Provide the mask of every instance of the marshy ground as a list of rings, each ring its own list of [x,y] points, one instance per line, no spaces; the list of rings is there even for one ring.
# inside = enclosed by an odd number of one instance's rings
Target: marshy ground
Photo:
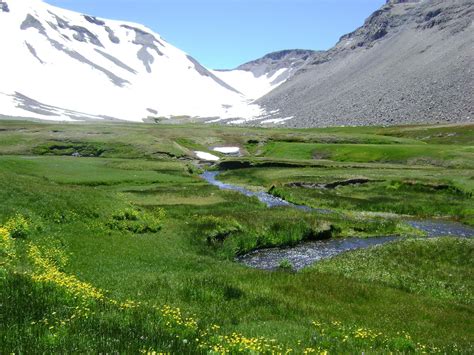
[[[200,353],[229,351],[292,352],[424,351],[473,352],[474,248],[472,239],[458,237],[442,230],[436,238],[428,238],[408,220],[440,220],[474,227],[474,126],[470,126],[306,129],[258,129],[215,126],[42,124],[4,121],[0,124],[0,313],[0,352],[86,352],[143,351]],[[349,252],[294,273],[286,262],[277,271],[254,270],[234,260],[254,250],[355,237],[366,238],[397,235],[400,239],[384,246]],[[284,206],[269,208],[257,199],[210,185],[199,176],[204,170],[222,170],[219,180],[316,209],[311,211]],[[222,158],[216,163],[198,162],[194,151],[209,152]],[[230,157],[211,149],[215,147],[240,147],[240,156]]]

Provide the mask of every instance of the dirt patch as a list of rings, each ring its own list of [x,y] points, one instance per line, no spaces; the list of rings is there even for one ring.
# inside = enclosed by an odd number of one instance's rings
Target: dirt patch
[[[381,182],[384,180],[374,180],[363,178],[359,178],[355,179],[350,179],[341,181],[337,181],[329,183],[317,183],[299,182],[289,183],[284,186],[291,187],[295,187],[311,189],[334,189],[340,186],[358,185],[363,184]]]
[[[439,191],[443,191],[458,195],[463,195],[472,196],[472,194],[452,185],[444,183],[429,183],[417,181],[410,180],[406,180],[402,182],[404,186],[418,190],[427,192],[434,191],[432,192]]]
[[[69,156],[82,157],[103,157],[113,155],[121,157],[137,157],[144,156],[135,147],[127,144],[108,142],[110,143],[96,142],[88,142],[65,139],[66,140],[52,140],[46,143],[34,147],[32,151],[35,155]]]
[[[75,156],[90,156],[97,157],[102,155],[105,151],[105,149],[96,145],[88,143],[83,142],[63,141],[52,141],[38,146],[33,149],[34,153],[40,155],[44,155]]]
[[[303,164],[287,162],[281,162],[273,161],[275,162],[267,161],[257,162],[234,160],[227,160],[219,163],[218,166],[219,170],[232,170],[248,168],[270,168],[277,167],[285,168],[308,167],[316,167],[326,168],[326,166],[319,165],[313,164]]]
[[[332,155],[326,152],[313,152],[312,157],[316,160],[326,160],[330,158],[331,156]]]

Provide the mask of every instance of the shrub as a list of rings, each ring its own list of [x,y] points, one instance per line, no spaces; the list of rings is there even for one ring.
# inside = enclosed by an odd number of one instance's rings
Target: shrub
[[[137,221],[139,218],[139,212],[133,209],[129,208],[126,209],[122,211],[120,211],[112,216],[113,219],[119,221]]]
[[[122,231],[128,231],[136,234],[155,233],[159,231],[162,227],[165,216],[165,212],[162,208],[157,208],[152,211],[140,211],[128,208],[114,214],[106,224],[110,229]]]
[[[232,234],[242,231],[243,227],[233,218],[225,218],[213,216],[206,216],[200,217],[197,221],[197,233],[201,235],[207,242],[209,244],[215,244],[219,242],[222,242]]]
[[[151,212],[143,212],[139,217],[140,224],[140,228],[138,229],[138,233],[156,233],[161,229],[163,225],[163,221],[166,215],[164,210],[160,208],[156,208]]]
[[[292,263],[287,259],[284,259],[280,261],[279,265],[279,269],[285,271],[293,271],[294,267]]]
[[[310,221],[310,228],[308,233],[304,237],[305,240],[324,240],[332,238],[336,234],[341,232],[341,229],[326,221],[312,220],[314,221]]]
[[[15,216],[11,218],[6,222],[4,227],[9,233],[12,238],[26,238],[30,232],[30,228],[28,220],[22,215],[20,214],[16,214]]]

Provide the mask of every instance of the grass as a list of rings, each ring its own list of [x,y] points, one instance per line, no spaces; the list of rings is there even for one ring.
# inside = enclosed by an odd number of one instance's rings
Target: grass
[[[360,163],[371,162],[398,163],[410,165],[418,165],[422,163],[438,166],[455,167],[464,167],[473,168],[474,152],[473,148],[468,146],[444,145],[410,144],[412,145],[400,144],[320,144],[304,143],[282,142],[270,142],[265,146],[263,154],[266,157],[281,159],[288,159],[307,160],[315,158],[344,162],[353,162]]]
[[[288,245],[307,239],[358,235],[368,237],[383,234],[415,234],[398,219],[363,218],[353,211],[382,210],[403,200],[415,211],[431,204],[423,213],[429,216],[445,213],[456,220],[472,207],[472,173],[469,163],[455,169],[424,163],[416,166],[390,162],[318,161],[261,157],[268,143],[307,145],[370,144],[390,147],[427,146],[434,152],[438,143],[418,139],[419,127],[313,130],[248,129],[216,126],[114,125],[65,125],[4,122],[0,123],[0,304],[0,352],[172,352],[177,353],[242,352],[324,352],[336,353],[373,352],[472,352],[472,242],[449,239],[408,241],[359,252],[350,253],[298,273],[288,272],[288,264],[276,272],[265,272],[244,267],[233,260],[234,256],[263,246]],[[337,207],[339,212],[327,215],[285,208],[269,209],[255,199],[209,186],[197,176],[199,169],[193,166],[193,148],[209,149],[215,145],[238,145],[245,148],[243,161],[295,162],[294,167],[256,167],[225,172],[221,178],[257,189],[275,188],[293,193],[294,198],[316,205],[321,200],[329,206],[334,196],[354,195],[354,201]],[[324,199],[313,191],[284,187],[291,182],[330,182],[358,175],[383,180],[375,185],[346,186],[330,191]],[[116,147],[93,157],[71,158],[67,148],[59,155],[49,150],[52,139],[88,147]],[[470,142],[461,136],[461,128],[443,128],[443,135],[455,129],[460,138],[452,147],[457,153],[468,150]],[[387,187],[402,182],[423,182],[422,186],[406,184],[391,190]],[[393,199],[374,204],[375,196],[388,196]],[[448,189],[429,188],[434,184],[449,185]],[[439,148],[445,151],[446,139]],[[37,147],[49,147],[45,153]]]
[[[440,299],[453,300],[463,304],[473,305],[474,299],[474,274],[474,242],[470,240],[447,238],[425,240],[407,240],[380,247],[373,248],[369,250],[361,250],[318,263],[313,270],[335,274],[362,281],[382,283],[391,287],[419,294],[426,295]]]
[[[429,167],[416,167],[384,166],[376,165],[371,167],[362,166],[342,167],[338,166],[294,168],[250,168],[227,171],[220,177],[225,181],[248,186],[262,186],[273,194],[292,202],[317,208],[327,208],[345,211],[364,211],[393,213],[423,217],[446,217],[462,221],[468,224],[474,225],[473,197],[474,187],[472,169],[449,169]],[[369,179],[368,183],[343,186],[329,189],[325,188],[307,188],[294,183],[317,184],[323,184],[341,181],[346,181],[355,178]]]

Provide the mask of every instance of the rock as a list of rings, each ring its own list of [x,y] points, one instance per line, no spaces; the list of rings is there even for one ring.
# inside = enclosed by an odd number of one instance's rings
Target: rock
[[[5,12],[10,12],[8,5],[5,1],[2,1],[0,0],[0,11]]]

